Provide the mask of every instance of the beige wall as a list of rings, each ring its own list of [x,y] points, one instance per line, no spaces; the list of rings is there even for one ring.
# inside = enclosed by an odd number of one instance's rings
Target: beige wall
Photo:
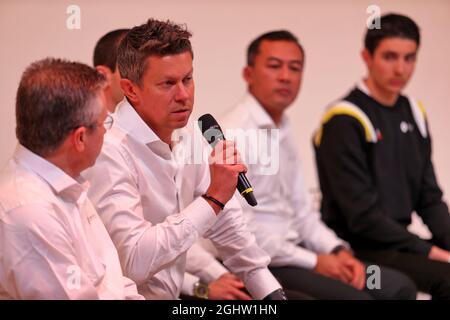
[[[402,0],[392,1],[336,0],[291,0],[209,1],[205,0],[123,1],[87,0],[56,1],[52,0],[42,1],[0,0],[0,60],[2,73],[0,92],[3,101],[0,110],[0,167],[4,164],[13,150],[16,142],[14,132],[14,107],[17,85],[24,68],[34,60],[49,56],[65,57],[91,64],[92,49],[97,39],[111,29],[134,26],[143,22],[149,17],[185,22],[194,34],[196,93],[195,117],[206,112],[221,115],[241,97],[245,90],[241,75],[247,43],[260,33],[276,28],[288,28],[298,36],[306,49],[307,59],[303,87],[299,98],[289,111],[294,121],[298,144],[304,163],[304,169],[310,188],[317,185],[310,139],[326,104],[342,95],[364,74],[365,70],[359,55],[367,14],[366,9],[371,3],[381,7],[382,12],[395,11],[412,16],[421,25],[423,40],[415,76],[406,90],[424,101],[428,110],[434,142],[434,158],[439,180],[447,196],[450,192],[450,149],[447,144],[450,113],[448,106],[450,99],[450,42],[447,34],[450,29],[450,0]],[[66,26],[66,7],[72,3],[81,7],[81,30],[68,30]]]

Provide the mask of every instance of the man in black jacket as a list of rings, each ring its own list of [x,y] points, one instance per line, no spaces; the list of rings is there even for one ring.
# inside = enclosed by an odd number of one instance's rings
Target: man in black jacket
[[[409,17],[389,13],[381,18],[381,29],[368,29],[365,39],[365,46],[362,55],[368,69],[368,77],[362,81],[342,100],[332,104],[323,117],[321,125],[314,138],[317,165],[322,193],[322,215],[326,223],[336,231],[338,235],[351,243],[359,258],[395,268],[408,274],[417,284],[419,289],[429,293],[435,298],[450,299],[450,217],[448,208],[442,199],[442,193],[437,183],[431,159],[431,143],[425,110],[421,102],[400,94],[413,73],[420,40],[419,28]],[[411,221],[411,215],[415,210],[433,234],[431,241],[425,241],[407,231],[407,227]]]

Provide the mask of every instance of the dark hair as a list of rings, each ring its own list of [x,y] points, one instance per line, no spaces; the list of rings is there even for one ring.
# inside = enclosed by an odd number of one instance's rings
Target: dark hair
[[[257,38],[251,42],[247,50],[247,65],[252,66],[254,62],[256,56],[259,52],[260,43],[265,40],[270,41],[287,41],[295,43],[299,48],[304,58],[304,52],[303,48],[296,37],[290,32],[286,30],[277,30],[275,31],[268,32],[261,35]]]
[[[415,22],[410,18],[406,16],[397,14],[387,14],[380,17],[380,29],[375,28],[369,29],[368,27],[365,37],[364,43],[367,50],[372,54],[378,46],[381,41],[386,38],[391,38],[395,37],[413,40],[417,43],[418,47],[420,44],[420,32],[419,28]]]
[[[16,135],[20,144],[37,154],[43,156],[53,151],[60,146],[71,130],[79,126],[91,126],[102,109],[93,107],[91,103],[106,83],[104,76],[85,64],[52,58],[47,58],[31,64],[23,73],[18,89],[16,99]]]
[[[113,31],[109,32],[100,38],[96,44],[94,51],[93,60],[93,65],[95,66],[102,65],[106,66],[113,72],[115,72],[117,61],[117,50],[119,46],[120,42],[130,29],[118,29]]]
[[[191,34],[184,25],[175,24],[169,20],[165,22],[153,19],[149,19],[145,24],[132,28],[122,41],[118,49],[118,64],[120,72],[122,78],[129,79],[140,86],[142,78],[147,66],[146,59],[152,55],[162,56],[178,54],[186,52],[190,52],[193,58],[193,53],[190,41]]]

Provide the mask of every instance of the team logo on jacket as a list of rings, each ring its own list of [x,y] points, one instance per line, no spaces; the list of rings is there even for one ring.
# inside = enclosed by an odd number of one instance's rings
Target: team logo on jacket
[[[377,141],[381,141],[383,138],[383,136],[380,130],[378,129],[375,130],[376,133]]]
[[[404,121],[403,120],[400,124],[400,130],[404,133],[412,132],[414,130],[414,126],[410,123],[408,123]]]

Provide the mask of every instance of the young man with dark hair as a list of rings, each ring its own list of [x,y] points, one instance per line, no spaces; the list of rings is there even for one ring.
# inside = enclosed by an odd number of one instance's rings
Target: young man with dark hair
[[[271,258],[256,245],[254,238],[246,228],[239,203],[233,197],[237,182],[238,173],[246,170],[245,166],[237,161],[237,153],[231,141],[221,141],[210,155],[214,159],[225,159],[224,164],[214,160],[210,166],[206,161],[195,162],[176,155],[195,156],[188,143],[193,135],[186,127],[194,102],[193,55],[189,32],[182,25],[150,19],[147,23],[133,28],[122,41],[118,51],[118,64],[122,78],[121,82],[126,98],[117,108],[114,127],[105,137],[105,144],[95,167],[88,171],[86,175],[92,184],[91,196],[117,248],[125,274],[137,282],[139,291],[148,299],[176,299],[180,294],[186,262],[186,251],[202,236],[210,239],[217,248],[226,267],[243,281],[247,289],[254,299],[270,298],[283,299],[283,293],[279,284],[266,267]]]
[[[104,89],[106,104],[108,111],[112,113],[115,109],[117,104],[125,97],[120,86],[120,74],[117,65],[117,50],[123,37],[128,33],[129,29],[117,29],[106,34],[99,39],[94,49],[93,64],[97,71],[103,74],[107,80],[107,84]]]
[[[395,14],[388,14],[381,17],[381,29],[367,29],[362,56],[368,70],[367,78],[361,81],[343,100],[333,103],[327,111],[314,138],[317,165],[322,193],[322,213],[324,221],[344,239],[350,242],[360,258],[383,264],[404,272],[414,280],[421,291],[429,292],[435,298],[450,299],[450,217],[447,205],[442,199],[442,193],[437,183],[431,158],[431,139],[425,110],[421,102],[413,98],[402,95],[401,91],[406,85],[414,72],[420,41],[419,27],[409,17]],[[433,239],[426,241],[411,233],[407,229],[414,211],[421,217],[432,233]]]
[[[305,185],[295,144],[293,131],[285,111],[294,101],[299,93],[304,67],[304,50],[294,35],[287,31],[281,30],[263,34],[251,43],[248,50],[248,64],[244,69],[243,74],[248,86],[248,93],[235,109],[230,112],[222,122],[223,126],[227,128],[226,136],[235,137],[239,149],[244,155],[249,167],[247,174],[254,187],[254,192],[259,204],[253,208],[242,202],[244,212],[249,220],[249,226],[255,235],[258,243],[271,257],[270,269],[286,289],[302,293],[316,299],[414,299],[416,295],[415,287],[410,279],[398,272],[382,267],[380,273],[382,288],[371,290],[366,285],[366,272],[365,265],[354,257],[349,245],[341,239],[321,221],[318,213],[311,210],[308,204]],[[269,153],[275,149],[280,152]],[[266,148],[269,141],[272,145]]]
[[[16,132],[19,144],[12,158],[0,174],[0,299],[107,299],[142,298],[137,292],[135,284],[123,276],[117,251],[96,211],[86,195],[88,186],[80,177],[80,172],[93,165],[101,149],[104,133],[112,126],[112,119],[107,113],[102,95],[105,80],[95,69],[80,63],[48,58],[31,64],[25,71],[19,85],[16,102]]]

